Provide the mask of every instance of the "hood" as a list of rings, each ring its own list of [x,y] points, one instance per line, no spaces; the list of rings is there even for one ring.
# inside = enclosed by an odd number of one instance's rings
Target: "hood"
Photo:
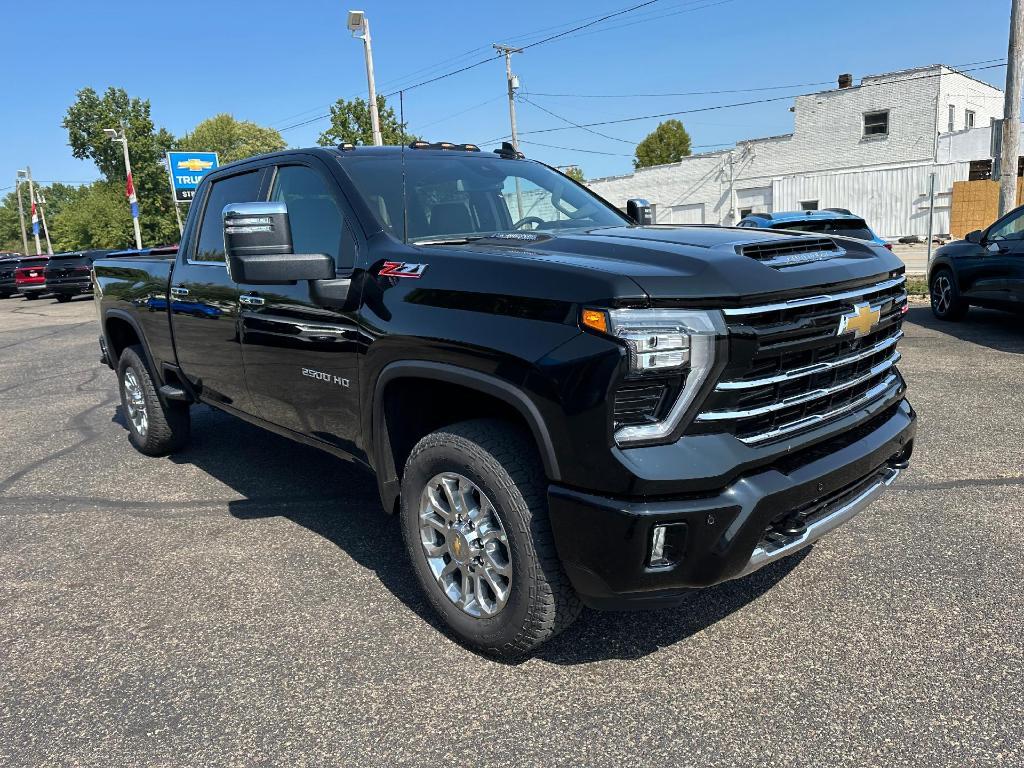
[[[902,262],[887,250],[864,241],[847,238],[716,226],[628,226],[575,231],[557,235],[523,233],[481,239],[465,246],[465,250],[523,258],[629,277],[654,301],[689,300],[719,300],[732,304],[755,295],[785,294],[824,285],[850,283],[902,268]],[[791,266],[774,267],[743,252],[754,250],[777,252],[776,247],[797,252],[814,247],[815,243],[828,246],[830,242],[843,249],[834,257]]]

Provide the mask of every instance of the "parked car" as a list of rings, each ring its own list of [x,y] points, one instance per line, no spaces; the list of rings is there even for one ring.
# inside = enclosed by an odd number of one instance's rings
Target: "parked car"
[[[739,227],[778,229],[855,238],[875,243],[891,250],[891,245],[874,233],[863,218],[855,215],[846,209],[830,208],[821,210],[768,213],[751,213],[738,223]]]
[[[929,272],[929,286],[932,311],[938,319],[954,321],[963,319],[972,305],[1011,311],[1024,310],[1024,205],[1011,211],[984,230],[972,231],[962,240],[949,243],[935,250]]]
[[[91,273],[92,265],[95,259],[112,253],[110,249],[81,251],[54,254],[49,260],[44,271],[45,282],[48,292],[54,293],[57,302],[66,302],[79,295],[92,294]]]
[[[27,256],[21,259],[15,271],[15,280],[17,291],[23,295],[27,300],[36,300],[47,291],[45,276],[45,269],[49,259],[47,255],[39,256]]]
[[[374,471],[384,511],[399,513],[405,551],[430,602],[455,634],[474,647],[509,657],[527,652],[572,623],[583,603],[602,608],[675,603],[687,590],[741,577],[801,549],[863,510],[909,465],[916,426],[896,352],[907,300],[903,264],[875,244],[782,232],[726,228],[637,226],[648,214],[633,200],[629,218],[582,186],[505,145],[494,154],[466,145],[415,143],[407,147],[342,147],[284,151],[226,165],[204,176],[192,203],[177,258],[100,258],[94,265],[103,359],[116,373],[130,442],[143,454],[162,455],[181,449],[190,437],[190,404],[201,402]],[[378,531],[378,547],[402,547]],[[198,303],[220,311],[196,313]]]
[[[0,299],[8,298],[14,295],[18,292],[15,276],[15,272],[22,257],[20,254],[6,253],[0,256]]]

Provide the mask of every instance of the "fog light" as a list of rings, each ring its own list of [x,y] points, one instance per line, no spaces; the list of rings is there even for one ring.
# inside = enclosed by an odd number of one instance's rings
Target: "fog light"
[[[675,565],[681,556],[684,548],[686,533],[686,523],[674,523],[653,526],[651,537],[651,547],[649,561],[649,568],[665,568]]]

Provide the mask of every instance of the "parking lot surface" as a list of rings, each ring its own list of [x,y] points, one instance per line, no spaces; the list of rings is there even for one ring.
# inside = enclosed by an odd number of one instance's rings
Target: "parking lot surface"
[[[881,501],[808,552],[739,581],[697,593],[681,608],[657,612],[587,613],[568,631],[521,664],[496,663],[462,648],[439,629],[406,563],[395,520],[381,512],[373,479],[349,465],[204,407],[195,409],[192,446],[174,458],[145,458],[129,446],[112,373],[99,365],[93,302],[83,298],[65,305],[14,298],[0,306],[0,766],[529,765],[733,766],[1024,765],[1024,443],[1021,426],[1024,331],[1020,318],[975,310],[963,325],[937,325],[924,304],[911,308],[902,364],[921,423],[913,465]]]

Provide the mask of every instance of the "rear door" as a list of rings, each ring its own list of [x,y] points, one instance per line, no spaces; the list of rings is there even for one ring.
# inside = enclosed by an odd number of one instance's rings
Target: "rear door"
[[[241,286],[241,319],[246,376],[256,414],[267,421],[350,450],[357,434],[358,418],[357,355],[363,344],[355,312],[320,305],[311,293],[312,281],[299,281],[295,284]],[[354,218],[331,172],[317,158],[293,158],[276,168],[270,184],[270,200],[287,204],[295,253],[329,253],[335,260],[337,277],[345,277],[354,269],[357,246]],[[354,307],[358,303],[351,299],[347,304]]]
[[[261,168],[216,178],[193,204],[203,206],[196,233],[188,231],[173,272],[169,297],[177,358],[184,373],[194,385],[200,387],[203,399],[247,413],[253,412],[245,382],[239,322],[239,289],[229,276],[225,261],[222,216],[223,207],[231,203],[260,201],[266,171]]]
[[[975,278],[968,295],[981,297],[1004,306],[1013,305],[1021,301],[1024,288],[1024,208],[1011,213],[991,226],[987,232],[982,253],[975,268]]]

